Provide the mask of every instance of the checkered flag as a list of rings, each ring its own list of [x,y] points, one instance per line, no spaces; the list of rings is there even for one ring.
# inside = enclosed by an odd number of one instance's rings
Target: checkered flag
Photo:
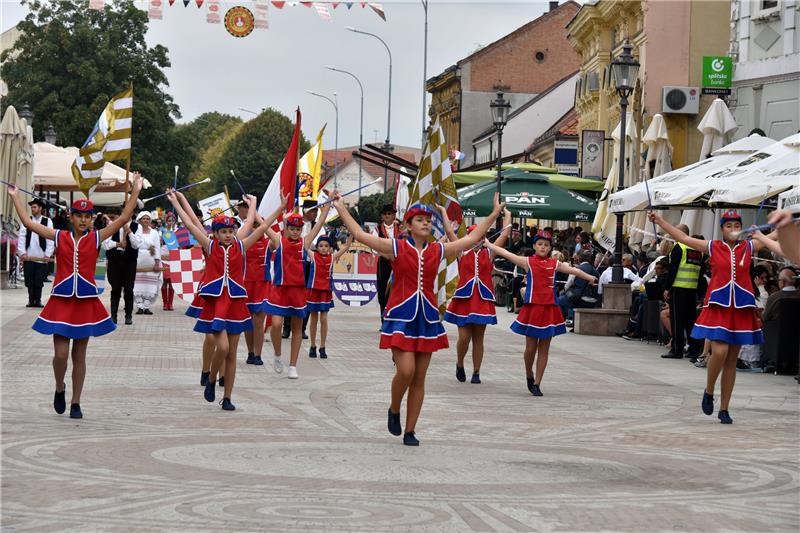
[[[198,247],[194,247],[189,249],[177,249],[169,250],[169,276],[176,294],[184,301],[191,303],[198,288],[204,271],[205,265],[202,249]]]

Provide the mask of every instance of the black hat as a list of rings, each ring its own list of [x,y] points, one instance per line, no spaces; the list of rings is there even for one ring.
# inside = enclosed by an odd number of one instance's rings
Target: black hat
[[[395,214],[398,212],[397,211],[393,205],[393,204],[388,203],[383,205],[381,210],[381,214],[390,213]]]
[[[307,199],[303,201],[302,206],[303,209],[316,209],[318,205],[318,201],[311,199]]]
[[[41,199],[39,198],[35,198],[29,202],[28,201],[28,205],[32,206],[33,205],[38,205],[43,209],[47,207],[46,203]]]

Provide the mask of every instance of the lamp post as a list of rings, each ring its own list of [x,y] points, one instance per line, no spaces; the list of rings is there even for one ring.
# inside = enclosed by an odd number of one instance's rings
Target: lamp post
[[[324,67],[335,72],[345,73],[355,79],[359,86],[361,95],[360,100],[360,124],[359,145],[359,149],[363,148],[363,124],[364,102],[364,93],[363,86],[359,78],[351,72],[331,66]],[[359,157],[359,175],[358,188],[359,186],[358,197],[360,202],[362,191],[361,192],[362,181],[362,161]],[[337,134],[338,132],[338,125],[337,127]]]
[[[428,0],[421,0],[422,5],[424,12],[424,35],[423,68],[423,92],[422,115],[422,136],[421,147],[424,147],[426,140],[426,118],[427,96],[427,68],[428,46]]]
[[[611,64],[616,90],[620,98],[621,113],[620,128],[619,172],[618,177],[617,192],[625,188],[624,180],[625,170],[626,120],[628,97],[633,93],[638,74],[639,64],[631,53],[633,47],[627,40],[622,47],[623,51]],[[618,212],[616,216],[616,234],[615,239],[614,262],[612,268],[612,283],[623,283],[623,269],[622,265],[624,213]]]
[[[503,97],[503,92],[498,90],[496,99],[491,101],[490,105],[493,121],[497,134],[497,164],[496,187],[497,193],[501,194],[501,181],[502,177],[501,173],[502,159],[502,139],[503,129],[507,123],[509,111],[511,106],[509,102]]]
[[[392,76],[392,56],[391,51],[385,41],[377,35],[348,26],[345,29],[352,32],[371,36],[379,40],[385,47],[389,57],[388,95],[387,120],[387,126],[386,137],[384,145],[384,150],[391,150],[390,137],[391,113]],[[386,192],[388,187],[388,169],[385,168],[384,179],[384,192]]]
[[[241,111],[242,111],[253,114],[253,115],[257,116],[260,114],[255,111],[246,108],[240,107],[236,108]]]
[[[56,145],[57,139],[57,134],[51,122],[44,134],[45,142],[52,145]]]
[[[21,109],[18,115],[21,119],[25,119],[28,126],[32,127],[32,123],[33,121],[34,115],[27,104],[24,104]]]
[[[324,95],[308,90],[307,92],[312,95],[325,99],[333,105],[335,112],[335,151],[334,174],[334,188],[337,189],[337,183],[336,168],[338,160],[338,124],[339,118],[338,107],[338,103],[332,99]],[[337,98],[337,94],[335,91],[333,94],[335,99]]]

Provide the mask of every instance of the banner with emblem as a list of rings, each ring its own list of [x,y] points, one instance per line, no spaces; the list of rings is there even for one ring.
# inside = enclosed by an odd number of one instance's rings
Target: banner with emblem
[[[195,247],[188,249],[174,249],[169,251],[168,266],[169,264],[169,277],[176,294],[184,301],[191,303],[198,289],[205,267],[205,263],[202,251],[199,247]]]

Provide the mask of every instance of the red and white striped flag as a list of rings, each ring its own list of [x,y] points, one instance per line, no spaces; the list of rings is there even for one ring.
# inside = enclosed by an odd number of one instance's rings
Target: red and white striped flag
[[[221,21],[221,11],[220,0],[209,0],[207,4],[207,14],[206,19],[207,23],[215,24],[219,24]]]
[[[330,21],[332,20],[331,14],[326,4],[319,2],[314,2],[314,6],[318,14],[323,20]]]
[[[163,17],[163,0],[149,0],[148,13],[149,19],[154,19],[161,20]]]
[[[268,4],[267,0],[256,0],[254,7],[254,18],[255,16],[254,27],[257,29],[269,29],[268,14]]]

